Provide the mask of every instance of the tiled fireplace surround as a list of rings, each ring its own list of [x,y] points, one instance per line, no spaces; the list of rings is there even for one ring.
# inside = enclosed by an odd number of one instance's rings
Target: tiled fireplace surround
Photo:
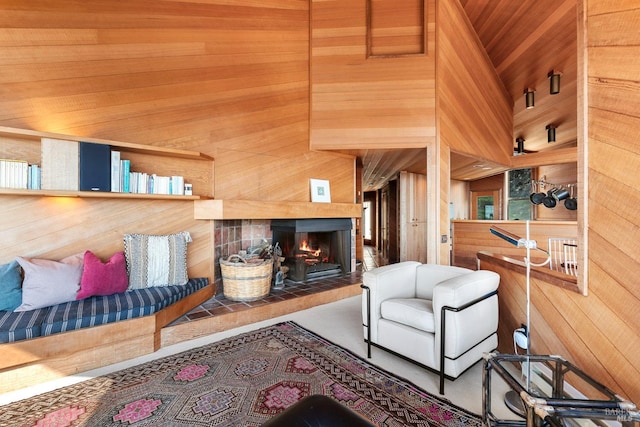
[[[218,295],[223,293],[219,261],[221,257],[225,258],[242,250],[260,245],[264,239],[272,243],[272,239],[271,220],[257,220],[221,220],[215,221],[214,230],[214,239],[215,244],[214,248],[215,264],[215,294]],[[354,228],[352,223],[351,255],[351,270],[355,272],[355,243]]]
[[[214,226],[214,240],[215,244],[214,248],[215,276],[215,295],[222,294],[222,289],[221,274],[219,260],[227,257],[249,247],[260,245],[264,238],[271,242],[272,234],[270,227],[271,220],[217,220]]]
[[[215,259],[215,296],[196,307],[170,324],[168,328],[168,337],[163,336],[163,345],[167,345],[204,335],[233,326],[240,326],[249,322],[261,320],[315,305],[355,295],[360,293],[361,273],[355,266],[355,228],[352,228],[352,272],[341,276],[301,283],[286,283],[283,289],[272,289],[267,297],[252,302],[243,302],[231,301],[224,297],[219,262],[221,257],[225,258],[249,247],[259,245],[264,238],[271,242],[272,236],[270,220],[215,220],[214,231],[215,245],[214,249]],[[265,309],[266,305],[275,305],[279,307]]]

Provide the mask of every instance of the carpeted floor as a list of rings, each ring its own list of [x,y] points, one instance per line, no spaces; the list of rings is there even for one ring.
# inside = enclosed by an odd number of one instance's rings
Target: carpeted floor
[[[409,382],[380,369],[340,347],[292,322],[283,322],[197,348],[0,407],[0,426],[201,426],[257,426],[305,396],[316,394],[326,394],[380,426],[480,427],[481,421],[479,417],[440,398],[430,395]]]

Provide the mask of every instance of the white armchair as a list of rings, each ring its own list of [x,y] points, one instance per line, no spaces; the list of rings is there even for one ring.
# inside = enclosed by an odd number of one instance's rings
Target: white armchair
[[[475,271],[464,268],[407,261],[382,267],[363,273],[363,287],[362,309],[364,333],[370,359],[372,345],[402,357],[440,374],[440,393],[444,395],[444,378],[455,379],[476,362],[482,359],[483,354],[497,349],[498,307],[497,290],[500,278],[497,273],[484,270]]]

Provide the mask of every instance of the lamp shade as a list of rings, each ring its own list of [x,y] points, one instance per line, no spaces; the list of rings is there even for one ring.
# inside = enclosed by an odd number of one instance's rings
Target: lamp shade
[[[561,74],[555,70],[551,70],[548,75],[550,83],[550,94],[555,95],[553,94],[558,94],[560,91],[560,80]]]
[[[547,133],[548,143],[551,143],[556,141],[556,127],[550,124],[546,126]]]
[[[532,89],[526,89],[524,93],[525,97],[525,103],[526,109],[530,109],[534,107],[535,105],[535,91]]]

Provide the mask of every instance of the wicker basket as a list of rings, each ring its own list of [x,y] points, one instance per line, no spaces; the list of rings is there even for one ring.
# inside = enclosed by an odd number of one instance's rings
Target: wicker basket
[[[222,276],[224,296],[228,299],[235,301],[253,301],[264,297],[269,294],[271,283],[273,267],[273,259],[251,259],[247,260],[237,255],[233,255],[226,259],[221,259],[220,264]]]

